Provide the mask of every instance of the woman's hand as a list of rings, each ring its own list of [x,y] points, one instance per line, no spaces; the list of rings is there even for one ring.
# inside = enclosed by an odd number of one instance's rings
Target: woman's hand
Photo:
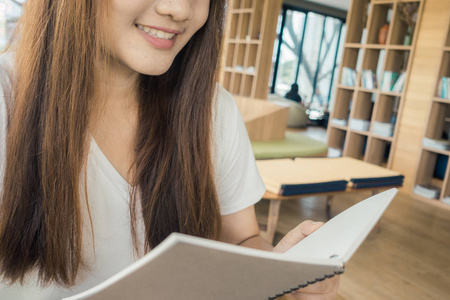
[[[246,247],[283,253],[296,244],[301,240],[322,226],[322,222],[305,221],[292,230],[279,242],[275,248],[259,235],[259,228],[253,205],[238,212],[228,215],[222,216],[222,230],[220,240],[226,242],[240,245]],[[308,286],[281,298],[285,300],[297,300],[301,299],[308,300],[322,300],[335,299],[339,284],[339,275],[334,277]]]
[[[282,299],[288,300],[323,300],[334,299],[336,298],[340,279],[338,275],[333,277],[298,290],[283,297]],[[272,251],[283,253],[295,245],[300,241],[322,226],[323,222],[314,222],[309,220],[301,223],[287,234],[275,247]]]

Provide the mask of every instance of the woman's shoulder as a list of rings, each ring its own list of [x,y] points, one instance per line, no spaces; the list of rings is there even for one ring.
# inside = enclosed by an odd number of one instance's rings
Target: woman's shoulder
[[[225,122],[229,125],[231,125],[237,121],[241,116],[239,109],[233,96],[221,85],[217,83],[216,88],[216,102],[214,106],[214,112],[215,122],[220,124]]]

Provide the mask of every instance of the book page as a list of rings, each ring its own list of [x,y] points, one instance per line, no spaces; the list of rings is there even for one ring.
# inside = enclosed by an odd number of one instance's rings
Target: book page
[[[237,299],[256,300],[267,299],[290,291],[344,271],[344,264],[351,256],[373,227],[396,193],[396,188],[374,196],[355,205],[331,220],[311,235],[300,242],[290,250],[284,254],[252,249],[177,233],[172,234],[158,246],[133,264],[104,282],[80,294],[67,298],[63,300],[79,300],[83,299],[96,300],[118,300],[179,299],[190,300],[207,299],[222,300]],[[337,258],[329,258],[336,253]]]
[[[63,299],[66,300],[79,300],[83,299],[96,300],[125,300],[173,299],[194,300],[205,299],[224,300],[235,299],[256,300],[267,299],[274,296],[322,278],[343,272],[343,265],[337,261],[308,259],[308,260],[285,258],[282,254],[237,246],[179,234],[172,234],[162,244],[131,266],[96,287],[74,296]]]
[[[344,263],[347,262],[370,232],[391,202],[398,190],[396,189],[391,189],[384,192],[380,193],[354,205],[330,220],[312,234],[287,251],[284,255],[291,258],[297,257],[322,259],[331,258],[340,260]]]

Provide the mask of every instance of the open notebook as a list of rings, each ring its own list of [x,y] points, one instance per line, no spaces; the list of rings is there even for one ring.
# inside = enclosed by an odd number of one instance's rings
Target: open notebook
[[[182,299],[186,300],[211,299],[219,300],[238,299],[255,300],[272,299],[308,285],[344,272],[346,263],[364,240],[397,193],[395,188],[371,197],[355,205],[338,215],[284,254],[256,250],[176,233],[172,234],[158,246],[138,261],[96,287],[64,300],[86,299],[95,300],[104,299],[113,300]]]

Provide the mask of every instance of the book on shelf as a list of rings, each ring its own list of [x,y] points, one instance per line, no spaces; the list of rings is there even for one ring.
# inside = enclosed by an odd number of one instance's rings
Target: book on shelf
[[[402,72],[396,80],[392,88],[392,92],[400,93],[404,90],[403,89],[405,83],[406,77],[406,73],[404,72]]]
[[[422,141],[423,146],[439,150],[450,150],[450,140],[442,139],[433,139],[425,137],[424,137]]]
[[[446,99],[450,100],[450,96],[449,92],[450,88],[450,78],[448,77],[441,77],[439,82],[438,89],[438,96],[443,99]]]
[[[356,85],[357,74],[356,70],[347,67],[343,67],[342,69],[341,82],[342,85],[352,87]]]
[[[368,131],[370,127],[370,121],[366,120],[358,119],[354,118],[350,118],[349,124],[349,128],[354,130],[361,131]]]
[[[383,74],[382,80],[381,84],[380,89],[385,92],[392,92],[393,90],[393,88],[396,82],[399,77],[399,75],[397,72],[389,71],[385,71]]]
[[[416,184],[414,188],[414,193],[415,193],[426,198],[433,199],[439,199],[441,190],[440,188],[431,184],[421,184],[423,185]]]
[[[394,124],[382,122],[374,121],[371,129],[372,133],[382,136],[390,137],[393,136],[394,130]]]
[[[443,198],[442,201],[444,204],[450,205],[450,196],[447,196]]]
[[[377,80],[375,72],[374,72],[371,70],[362,70],[362,76],[361,74],[362,84],[363,88],[368,89],[376,89],[377,87]]]
[[[256,163],[260,174],[266,187],[266,190],[272,193],[283,196],[307,194],[323,192],[341,191],[345,190],[347,186],[347,182],[343,177],[336,174],[322,172],[322,170],[312,167],[301,166],[291,159],[274,159],[272,160],[258,160]]]
[[[345,119],[332,118],[331,123],[334,125],[338,126],[342,126],[344,127],[348,125],[348,121],[349,120]]]
[[[379,187],[400,186],[403,184],[404,176],[400,173],[389,169],[356,159],[348,157],[341,157],[337,158],[296,158],[295,162],[300,164],[302,168],[307,170],[314,169],[318,172],[331,175],[333,174],[348,181],[348,186],[355,189],[364,188]]]
[[[62,300],[98,300],[102,299],[115,300],[131,299],[135,300],[158,299],[183,299],[187,300],[208,299],[222,300],[235,299],[246,299],[250,300],[273,299],[309,285],[344,272],[346,264],[376,224],[397,193],[395,188],[371,197],[356,204],[338,215],[284,253],[278,253],[248,248],[181,234],[173,233],[160,244],[143,257],[106,281],[80,294]]]
[[[330,147],[329,146],[328,151],[327,157],[331,158],[335,158],[342,157],[343,151],[344,150],[340,148],[336,148]]]

